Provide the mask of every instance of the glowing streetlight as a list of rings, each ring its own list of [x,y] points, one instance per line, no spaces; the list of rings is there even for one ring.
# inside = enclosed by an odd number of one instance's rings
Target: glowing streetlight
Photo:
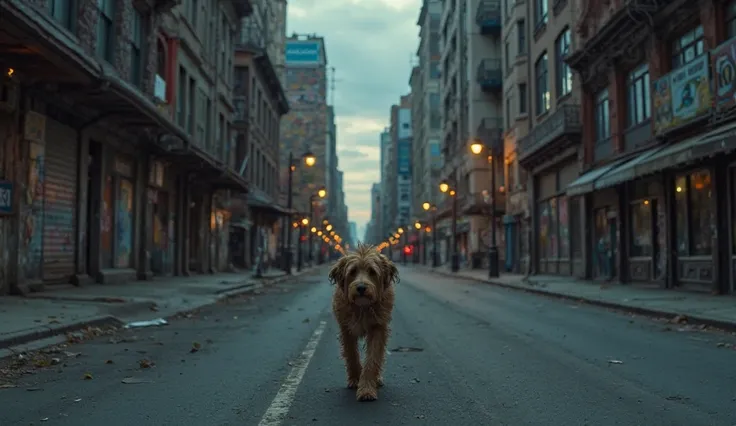
[[[303,218],[301,221],[302,225],[307,226],[309,223],[309,219],[307,218]]]
[[[421,226],[420,222],[416,221],[414,225],[417,230],[421,229],[422,226]]]
[[[447,193],[449,189],[449,184],[446,182],[441,182],[439,186],[440,191],[444,193]]]
[[[327,192],[325,188],[323,187],[318,190],[317,194],[319,197],[320,198],[325,198],[325,197],[327,194]]]
[[[316,158],[314,154],[310,152],[308,152],[304,154],[303,158],[304,162],[307,167],[311,167],[315,165],[316,163]]]
[[[431,204],[428,202],[424,202],[422,205],[423,209],[426,211],[427,211],[431,208]]]
[[[316,233],[317,232],[317,228],[316,227],[312,227],[311,230],[312,233]]]
[[[476,140],[470,146],[470,148],[471,152],[475,155],[480,155],[483,149],[483,144]]]

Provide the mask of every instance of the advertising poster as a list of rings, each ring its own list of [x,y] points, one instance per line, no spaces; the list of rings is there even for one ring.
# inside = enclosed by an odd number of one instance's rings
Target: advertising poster
[[[734,85],[734,78],[736,75],[736,37],[722,44],[711,51],[711,61],[714,73],[715,87],[714,95],[716,105],[720,107],[728,107],[733,106],[736,100],[736,88]]]
[[[709,75],[709,56],[705,53],[692,62],[670,73],[657,81],[653,85],[653,101],[655,112],[655,130],[657,134],[683,124],[708,112],[711,107],[711,95]]]

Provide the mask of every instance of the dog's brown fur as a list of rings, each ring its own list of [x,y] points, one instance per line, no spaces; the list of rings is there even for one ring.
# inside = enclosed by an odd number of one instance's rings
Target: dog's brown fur
[[[382,374],[385,360],[395,296],[394,285],[398,280],[398,272],[396,266],[385,256],[379,253],[374,246],[360,244],[355,251],[346,254],[336,262],[329,273],[330,280],[335,286],[332,302],[333,312],[340,329],[341,354],[346,364],[347,386],[352,389],[357,388],[357,400],[362,401],[377,400],[378,388],[383,385]],[[361,363],[358,344],[361,337],[366,339],[366,358],[363,367]],[[362,301],[357,289],[362,284],[366,289]]]

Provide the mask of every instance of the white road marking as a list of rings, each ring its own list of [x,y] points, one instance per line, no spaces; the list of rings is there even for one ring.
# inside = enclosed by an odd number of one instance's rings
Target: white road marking
[[[304,350],[294,364],[290,372],[282,384],[277,394],[268,409],[259,422],[259,426],[279,426],[286,419],[298,388],[320,341],[326,327],[326,321],[321,321],[319,325],[309,340]]]

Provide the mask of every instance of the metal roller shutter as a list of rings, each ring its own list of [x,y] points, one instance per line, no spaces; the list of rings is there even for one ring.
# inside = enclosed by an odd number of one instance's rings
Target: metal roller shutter
[[[48,137],[45,152],[45,167],[43,245],[43,281],[67,281],[75,273],[77,194],[77,177],[78,173],[77,156],[77,136],[74,129],[49,119],[47,130]]]

